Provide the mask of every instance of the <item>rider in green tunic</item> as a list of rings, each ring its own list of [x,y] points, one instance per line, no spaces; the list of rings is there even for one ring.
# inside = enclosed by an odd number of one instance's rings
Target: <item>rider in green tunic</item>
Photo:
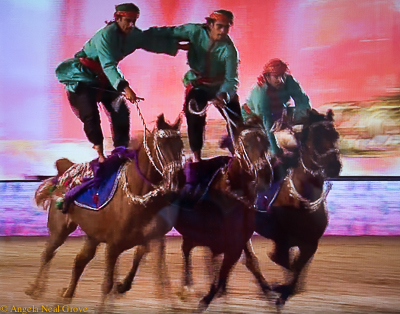
[[[244,119],[253,114],[259,115],[262,119],[268,135],[271,145],[271,150],[274,155],[278,154],[281,149],[278,145],[275,137],[271,130],[274,123],[280,119],[284,111],[288,109],[290,99],[293,99],[295,105],[293,115],[293,122],[296,123],[306,116],[307,110],[311,109],[309,98],[295,78],[291,75],[287,64],[279,59],[272,59],[265,65],[263,73],[258,79],[258,83],[254,86],[249,95],[246,103],[242,107],[242,114]]]
[[[96,32],[94,36],[85,43],[82,49],[74,57],[63,62],[55,69],[58,80],[66,86],[69,101],[73,110],[84,124],[84,130],[88,139],[98,153],[100,163],[104,161],[103,143],[104,137],[101,129],[99,113],[97,103],[101,102],[109,114],[111,122],[114,147],[122,146],[126,147],[129,142],[130,123],[129,110],[124,100],[120,95],[124,93],[125,97],[132,102],[136,101],[136,94],[131,88],[118,67],[118,63],[127,56],[139,48],[156,53],[165,53],[171,55],[176,55],[178,48],[177,41],[163,40],[153,37],[149,31],[143,31],[134,26],[139,15],[139,8],[131,3],[117,5],[114,15],[114,20]]]

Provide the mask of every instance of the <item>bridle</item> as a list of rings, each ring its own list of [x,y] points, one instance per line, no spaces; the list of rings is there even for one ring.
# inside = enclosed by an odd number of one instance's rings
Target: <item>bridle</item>
[[[305,165],[303,157],[304,153],[303,145],[301,145],[300,154],[300,163],[303,168],[305,172],[311,174],[312,176],[316,176],[321,175],[324,179],[326,176],[324,168],[321,162],[322,160],[332,154],[339,154],[339,148],[335,147],[329,149],[323,153],[319,153],[314,149],[309,155],[309,159],[313,166],[309,167]],[[312,124],[309,128],[308,133],[309,131],[309,135],[313,129],[318,126],[322,125],[328,127],[333,127],[333,123],[330,121],[321,121]],[[312,170],[312,167],[317,168]]]
[[[143,144],[147,156],[151,164],[161,175],[165,179],[158,185],[149,182],[154,189],[144,195],[135,195],[130,191],[127,176],[128,164],[125,164],[123,169],[121,172],[121,182],[123,190],[129,199],[130,202],[138,204],[145,205],[152,198],[156,196],[167,192],[167,187],[171,186],[171,182],[174,173],[182,169],[182,164],[181,159],[168,162],[167,161],[159,144],[159,139],[175,138],[180,137],[180,132],[175,130],[168,130],[160,129],[155,131],[153,137],[153,143],[155,155],[155,160],[153,157],[150,150],[148,142],[148,137],[144,136]],[[181,157],[182,155],[182,151],[177,154]],[[157,162],[160,166],[160,169],[157,165]]]
[[[270,156],[267,152],[256,160],[252,161],[245,147],[245,137],[249,135],[260,135],[266,138],[267,134],[262,128],[251,128],[242,130],[236,140],[234,145],[235,153],[235,157],[237,157],[241,165],[242,169],[246,172],[252,177],[254,181],[257,181],[259,173],[259,171],[268,165],[272,174],[273,174],[272,166],[270,160]],[[270,182],[271,184],[273,175],[271,174]]]
[[[127,179],[127,165],[126,163],[123,169],[121,179],[122,187],[125,193],[131,202],[144,205],[153,197],[161,193],[166,193],[166,187],[171,186],[171,181],[174,173],[182,168],[182,148],[178,155],[180,159],[170,162],[167,161],[159,145],[159,139],[164,139],[177,137],[181,136],[179,131],[170,129],[167,130],[163,129],[156,129],[153,133],[153,142],[156,161],[152,156],[150,148],[148,144],[148,138],[147,133],[151,133],[147,127],[145,120],[141,112],[138,99],[138,101],[133,102],[144,127],[144,132],[143,143],[146,154],[151,164],[162,177],[167,179],[162,181],[160,185],[150,184],[155,189],[142,196],[133,195],[130,190]],[[160,168],[156,165],[158,161]]]
[[[334,147],[321,154],[314,150],[310,155],[309,159],[313,165],[316,169],[315,170],[310,168],[305,165],[303,157],[303,150],[301,147],[300,154],[300,163],[305,172],[315,177],[320,176],[325,182],[325,187],[322,192],[320,197],[316,201],[311,201],[303,197],[297,190],[294,184],[293,179],[294,171],[295,170],[291,169],[285,179],[288,185],[289,191],[289,195],[295,199],[303,203],[308,209],[310,213],[314,212],[319,209],[322,204],[326,202],[327,197],[332,187],[332,183],[328,181],[325,181],[326,177],[325,171],[322,164],[321,165],[321,160],[325,158],[331,154],[339,152],[338,148]],[[319,125],[332,126],[332,122],[328,121],[321,121],[311,125],[308,131],[310,135],[312,129]],[[314,154],[316,158],[313,157]]]
[[[150,150],[146,135],[144,138],[144,147],[147,155],[151,163],[157,171],[161,175],[169,174],[182,169],[182,164],[181,159],[169,162],[166,159],[163,152],[160,147],[159,143],[159,139],[163,139],[178,138],[181,136],[180,132],[175,130],[170,130],[159,129],[154,132],[153,141],[155,156],[156,160],[154,160]],[[182,150],[178,154],[180,158],[182,155]],[[160,169],[157,165],[157,161],[160,166]]]

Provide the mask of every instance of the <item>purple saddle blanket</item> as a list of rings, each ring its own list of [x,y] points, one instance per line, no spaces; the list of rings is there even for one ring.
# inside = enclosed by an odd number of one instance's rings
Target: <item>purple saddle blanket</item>
[[[99,185],[93,186],[89,188],[75,198],[74,203],[79,206],[92,210],[99,210],[108,204],[113,197],[117,188],[118,184],[119,175],[121,171],[122,165],[118,170],[110,174],[105,178],[103,180]]]
[[[99,163],[96,159],[89,164],[93,171],[93,178],[89,178],[85,180],[81,184],[74,187],[66,193],[64,201],[63,213],[67,212],[70,204],[74,203],[79,206],[92,210],[99,210],[108,204],[108,203],[113,197],[117,188],[120,175],[122,169],[127,160],[133,160],[137,162],[137,151],[133,150],[129,150],[123,147],[117,147],[112,153],[103,163]]]

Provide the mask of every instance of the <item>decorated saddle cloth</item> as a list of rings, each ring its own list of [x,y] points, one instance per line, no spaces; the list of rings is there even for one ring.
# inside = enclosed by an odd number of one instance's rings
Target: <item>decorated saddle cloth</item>
[[[114,151],[103,163],[99,163],[96,159],[90,162],[79,164],[75,164],[66,171],[58,180],[57,188],[65,191],[63,210],[65,214],[68,210],[69,206],[72,202],[79,206],[92,210],[99,210],[107,205],[114,195],[117,188],[122,169],[127,160],[136,159],[136,151],[131,151],[124,148],[120,149]]]

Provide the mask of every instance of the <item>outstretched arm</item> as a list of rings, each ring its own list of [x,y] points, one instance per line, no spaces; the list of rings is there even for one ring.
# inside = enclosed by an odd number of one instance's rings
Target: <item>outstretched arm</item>
[[[190,41],[193,33],[198,29],[199,25],[197,24],[186,24],[178,26],[152,27],[147,30],[142,32],[142,38],[140,44],[140,48],[144,49],[151,52],[168,54],[174,56],[177,54],[178,50],[189,50],[190,45]]]

